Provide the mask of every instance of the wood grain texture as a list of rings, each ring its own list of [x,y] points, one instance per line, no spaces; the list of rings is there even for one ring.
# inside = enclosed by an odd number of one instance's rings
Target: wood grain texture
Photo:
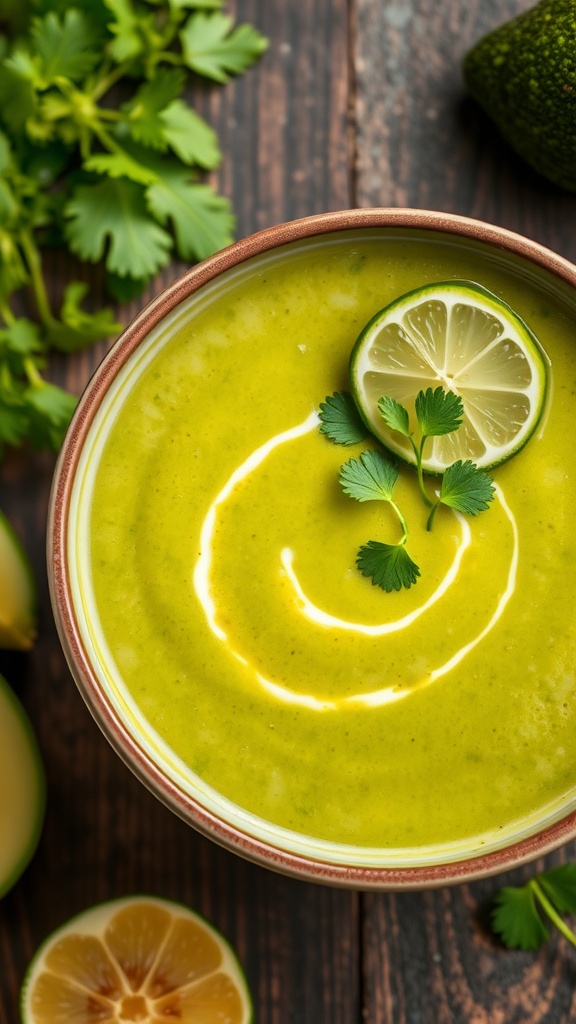
[[[484,33],[532,6],[531,0],[474,0],[439,4],[432,0],[400,0],[388,3],[359,0],[354,5],[354,52],[356,149],[354,198],[357,206],[388,205],[446,210],[496,223],[531,237],[574,260],[576,256],[575,216],[576,198],[540,178],[512,152],[491,123],[467,95],[460,70],[465,53]],[[503,950],[491,936],[488,924],[490,902],[500,884],[521,884],[533,869],[529,866],[504,877],[450,890],[397,896],[365,895],[362,906],[365,1019],[383,1024],[567,1024],[576,1018],[576,956],[564,940],[555,939],[537,955]],[[546,863],[576,854],[574,843]]]
[[[461,68],[464,54],[488,31],[532,7],[532,0],[461,0],[439,3],[434,0],[396,0],[380,3],[369,0],[355,0],[354,45],[356,146],[355,205],[408,206],[450,211],[492,222],[532,237],[571,259],[576,258],[576,241],[574,233],[574,197],[541,178],[513,153],[489,120],[466,94]]]
[[[0,653],[0,667],[25,704],[37,730],[47,772],[49,805],[38,853],[20,882],[0,904],[0,1024],[17,1024],[18,995],[25,968],[38,944],[61,922],[95,902],[139,891],[179,900],[206,915],[232,941],[247,972],[260,1024],[350,1024],[360,1017],[359,895],[293,881],[249,864],[199,836],[149,794],[117,757],[94,723],[75,688],[58,644],[49,603],[44,551],[47,504],[54,459],[49,456],[12,455],[0,468],[0,506],[10,515],[31,556],[39,591],[40,628],[38,642],[29,656]],[[270,49],[256,68],[224,88],[195,85],[189,97],[217,131],[225,159],[212,181],[234,202],[240,236],[280,221],[322,210],[349,206],[347,12],[345,0],[321,0],[301,5],[248,0],[227,7],[241,21],[252,22],[270,38]],[[76,357],[52,362],[51,376],[79,394],[108,346],[102,344]],[[185,268],[176,262],[157,279],[142,300],[120,311],[128,321],[144,303]],[[59,255],[53,262],[51,293],[58,295],[67,267]],[[89,267],[84,271],[96,303],[103,299],[98,272]]]

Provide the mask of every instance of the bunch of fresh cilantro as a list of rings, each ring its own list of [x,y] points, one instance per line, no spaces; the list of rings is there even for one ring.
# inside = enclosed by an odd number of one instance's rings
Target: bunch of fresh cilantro
[[[176,252],[185,261],[201,260],[230,242],[234,223],[229,203],[198,177],[219,163],[220,153],[215,133],[181,97],[191,72],[222,84],[251,65],[266,48],[267,42],[251,25],[238,25],[221,9],[223,0],[3,0],[0,9],[0,449],[29,440],[35,447],[58,448],[76,400],[41,376],[47,352],[52,348],[69,353],[119,330],[109,308],[92,314],[83,307],[88,285],[74,279],[67,284],[58,310],[51,306],[43,268],[44,249],[62,246],[81,260],[103,263],[109,294],[120,301],[135,297]]]

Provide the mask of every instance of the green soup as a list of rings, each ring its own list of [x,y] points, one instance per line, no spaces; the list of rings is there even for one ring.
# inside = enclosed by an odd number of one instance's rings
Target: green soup
[[[436,235],[382,230],[337,234],[286,247],[243,264],[186,301],[134,356],[101,411],[78,497],[82,523],[75,541],[79,565],[77,601],[86,608],[86,630],[119,711],[183,782],[192,779],[229,820],[267,831],[268,824],[307,838],[320,854],[332,844],[356,848],[358,863],[378,852],[379,864],[411,851],[410,864],[473,854],[534,830],[572,807],[576,788],[574,568],[576,564],[576,451],[571,439],[576,407],[575,313],[559,284],[494,250]],[[508,302],[537,335],[551,362],[549,399],[540,428],[521,453],[493,473],[498,492],[490,511],[466,522],[442,508],[430,533],[412,469],[403,468],[395,494],[410,524],[410,552],[423,573],[412,589],[386,595],[353,567],[358,547],[369,539],[395,540],[398,527],[385,504],[352,502],[338,487],[339,467],[367,446],[344,450],[320,435],[313,414],[328,393],[347,388],[347,358],[361,328],[379,309],[409,289],[450,278],[475,280]]]

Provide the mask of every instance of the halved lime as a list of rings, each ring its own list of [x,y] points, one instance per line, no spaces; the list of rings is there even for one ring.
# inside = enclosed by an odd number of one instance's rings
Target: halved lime
[[[35,611],[36,597],[33,577],[29,561],[21,543],[6,517],[0,511],[0,648],[25,650],[31,647],[35,637]]]
[[[116,900],[93,907],[65,924],[45,941],[30,964],[22,989],[21,1010],[23,1024],[118,1024],[133,1021],[161,1024],[168,1020],[185,1024],[249,1024],[253,1020],[252,1003],[242,968],[227,941],[204,919],[187,908],[167,900],[146,896],[136,896]]]
[[[506,303],[479,285],[468,281],[450,281],[427,285],[403,295],[375,315],[361,333],[353,349],[350,362],[351,387],[357,406],[370,431],[390,450],[412,465],[416,459],[408,440],[386,426],[378,410],[378,399],[390,395],[407,409],[414,425],[414,402],[419,391],[440,386],[461,396],[465,418],[457,431],[426,441],[422,466],[427,472],[441,473],[456,460],[471,460],[484,469],[505,461],[520,450],[533,433],[543,412],[547,388],[548,360],[531,330]]]
[[[44,817],[45,795],[44,772],[34,733],[24,709],[4,679],[0,675],[0,897],[12,887],[27,865],[36,847]]]

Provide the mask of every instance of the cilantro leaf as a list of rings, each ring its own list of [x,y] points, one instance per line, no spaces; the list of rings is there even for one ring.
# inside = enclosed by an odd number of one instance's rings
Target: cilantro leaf
[[[363,575],[370,578],[374,584],[380,587],[387,592],[398,591],[404,588],[409,589],[411,585],[415,583],[420,575],[420,570],[410,557],[403,543],[396,545],[391,545],[375,541],[370,541],[359,549],[356,564]]]
[[[42,345],[39,326],[25,317],[19,317],[5,328],[0,330],[0,353],[4,349],[20,356],[27,356],[42,350]]]
[[[209,169],[215,168],[220,163],[221,157],[216,135],[212,128],[183,101],[176,99],[163,110],[160,116],[165,140],[177,156],[186,164],[197,164],[204,168]]]
[[[28,419],[23,408],[11,401],[0,386],[0,453],[3,452],[4,445],[18,446],[26,437],[28,430]]]
[[[170,103],[180,95],[184,86],[185,75],[182,69],[167,69],[151,80],[143,83],[136,92],[131,100],[122,105],[121,110],[128,116],[125,123],[133,139],[137,142],[164,152],[168,145],[165,134],[166,126],[160,115]]]
[[[61,445],[71,417],[78,401],[74,396],[54,385],[44,381],[41,386],[32,386],[25,393],[29,418],[28,433],[33,446],[37,448],[51,448],[56,451]]]
[[[4,174],[7,170],[10,164],[11,158],[11,149],[9,140],[4,132],[0,132],[0,175]]]
[[[71,249],[84,260],[99,261],[106,254],[106,268],[119,275],[140,278],[151,276],[168,263],[170,256],[171,236],[156,223],[147,208],[142,187],[125,179],[107,179],[98,184],[77,187],[65,209],[67,220],[65,231]]]
[[[538,874],[537,879],[548,897],[560,913],[576,914],[576,863],[567,863]]]
[[[176,11],[195,8],[198,9],[207,9],[212,10],[219,9],[223,6],[224,0],[167,0],[172,10]],[[152,0],[152,2],[160,2],[160,0]]]
[[[51,344],[57,349],[64,352],[77,351],[89,344],[116,334],[122,329],[122,325],[115,321],[111,311],[105,308],[95,313],[90,313],[81,308],[81,304],[88,291],[88,285],[84,282],[70,282],[65,289],[62,307],[60,313],[61,321],[56,321],[48,328],[48,334]]]
[[[494,496],[494,486],[491,478],[484,470],[480,469],[470,460],[463,461],[459,460],[447,467],[443,476],[439,498],[440,503],[451,507],[463,513],[474,516],[487,509]]]
[[[135,9],[131,0],[103,0],[104,4],[112,14],[113,18],[107,25],[114,38],[109,43],[110,54],[119,65],[144,53],[146,48],[145,37],[145,32],[147,28],[153,31],[154,27],[152,20]]]
[[[119,302],[124,303],[130,302],[139,297],[150,282],[150,277],[135,278],[128,276],[121,276],[112,272],[107,271],[105,275],[106,285],[106,289],[109,295]]]
[[[351,459],[342,466],[339,479],[344,493],[350,497],[362,502],[373,500],[391,501],[394,487],[398,478],[398,468],[378,451],[367,451],[362,453],[358,459]]]
[[[501,936],[502,940],[507,947],[526,950],[538,948],[549,936],[549,932],[538,912],[532,887],[528,884],[521,887],[505,887],[501,889],[496,898],[492,916],[492,926],[494,931]]]
[[[34,81],[36,77],[36,68],[32,65],[27,67],[17,60],[17,51],[11,57],[6,59],[0,67],[0,115],[3,122],[17,137],[23,132],[28,119],[35,114],[38,102]]]
[[[337,444],[348,446],[364,441],[368,436],[368,431],[359,414],[357,407],[351,394],[347,392],[336,392],[332,395],[327,397],[319,408],[319,417],[321,421],[320,432],[324,434],[332,441]]]
[[[409,415],[406,409],[398,402],[390,396],[384,396],[378,400],[378,408],[386,424],[390,429],[395,430],[408,437],[410,433],[409,428]]]
[[[224,84],[231,75],[240,73],[248,68],[267,48],[268,42],[256,29],[246,24],[238,26],[232,31],[233,17],[219,12],[205,14],[200,11],[188,19],[180,34],[184,62],[191,70]]]
[[[425,392],[420,390],[415,401],[415,411],[422,435],[426,437],[443,435],[455,431],[462,424],[463,414],[463,406],[462,399],[451,391],[447,392],[440,386],[435,389],[429,388]]]
[[[231,242],[234,222],[228,201],[214,192],[210,186],[194,183],[189,170],[178,165],[165,162],[158,182],[147,188],[146,198],[149,209],[162,225],[171,222],[174,230],[178,252],[183,259],[204,259]]]
[[[84,163],[85,170],[116,178],[125,177],[137,183],[145,185],[151,184],[157,180],[157,176],[154,171],[126,153],[101,153],[90,156]]]
[[[23,260],[21,253],[13,234],[8,229],[0,228],[0,299],[7,298],[11,292],[26,284],[29,278],[28,271]]]
[[[100,57],[94,48],[96,41],[91,25],[82,12],[71,6],[64,14],[61,21],[55,12],[48,13],[44,18],[36,18],[32,24],[31,35],[40,63],[41,72],[45,84],[49,84],[62,77],[78,82],[93,69]]]

